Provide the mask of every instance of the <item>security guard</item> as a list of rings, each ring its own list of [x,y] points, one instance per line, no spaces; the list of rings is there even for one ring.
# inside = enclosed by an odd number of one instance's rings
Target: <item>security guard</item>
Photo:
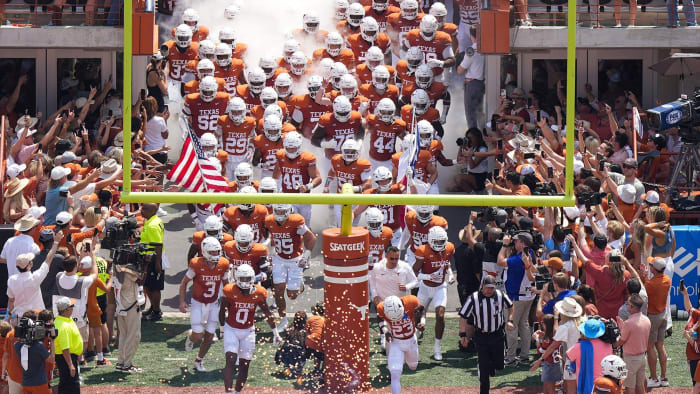
[[[161,219],[157,216],[158,204],[146,203],[141,206],[141,212],[144,222],[140,240],[141,243],[149,243],[158,244],[161,246],[151,246],[152,250],[143,253],[147,264],[146,277],[143,286],[151,306],[149,311],[145,312],[143,318],[147,320],[154,321],[162,320],[162,313],[160,309],[161,299],[161,291],[164,290],[164,278],[165,274],[162,265],[162,256],[164,233],[164,225]]]
[[[479,127],[477,121],[478,110],[481,106],[485,92],[484,73],[485,59],[483,55],[477,51],[477,43],[476,39],[477,31],[475,26],[471,26],[469,31],[472,43],[472,46],[466,49],[464,57],[457,70],[458,74],[465,74],[464,91],[464,106],[466,119],[468,128]]]
[[[468,345],[470,340],[473,340],[476,346],[478,355],[478,373],[480,381],[480,394],[489,394],[490,376],[495,376],[495,371],[504,369],[504,347],[505,335],[504,326],[511,332],[515,327],[513,323],[513,304],[506,294],[496,289],[496,279],[490,275],[486,275],[483,280],[481,290],[474,293],[468,297],[460,312],[460,343],[465,349]],[[504,325],[504,314],[508,315],[508,322]]]

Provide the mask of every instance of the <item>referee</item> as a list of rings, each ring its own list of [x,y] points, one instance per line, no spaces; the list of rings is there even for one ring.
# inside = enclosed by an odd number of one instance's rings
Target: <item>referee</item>
[[[473,339],[478,353],[478,371],[480,382],[480,394],[489,393],[490,383],[490,376],[495,376],[495,371],[504,369],[504,345],[505,337],[504,326],[510,331],[514,330],[512,301],[502,292],[496,289],[496,279],[490,275],[486,275],[483,280],[481,291],[476,291],[468,297],[460,312],[460,343],[465,349],[468,345],[470,340]],[[508,313],[508,322],[504,325],[504,312]],[[474,333],[472,337],[469,333]]]

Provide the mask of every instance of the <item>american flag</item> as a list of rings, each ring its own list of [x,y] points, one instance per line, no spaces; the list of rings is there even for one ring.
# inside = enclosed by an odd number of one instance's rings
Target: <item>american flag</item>
[[[409,134],[415,135],[415,140],[413,146],[411,146],[409,150],[403,152],[399,159],[399,164],[397,172],[397,180],[401,183],[405,184],[406,180],[405,178],[406,170],[409,166],[414,170],[420,151],[420,141],[417,129],[417,120],[415,114],[415,108],[412,114],[412,129]]]
[[[204,154],[198,138],[194,133],[191,126],[188,123],[188,135],[184,143],[180,159],[167,175],[167,179],[178,184],[191,192],[228,192],[229,190],[226,180],[212,163],[206,158]],[[202,204],[201,209],[210,210],[217,215],[224,206],[223,204]]]

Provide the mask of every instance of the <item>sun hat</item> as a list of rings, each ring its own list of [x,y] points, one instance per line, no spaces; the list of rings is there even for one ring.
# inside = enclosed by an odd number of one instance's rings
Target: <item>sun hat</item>
[[[38,118],[34,117],[30,117],[28,114],[19,118],[16,125],[15,130],[18,135],[23,129],[28,128],[29,130],[27,136],[32,135],[38,131],[34,127],[38,122]]]
[[[29,180],[25,179],[13,178],[8,183],[4,195],[5,199],[19,194],[29,184]]]
[[[659,195],[657,191],[653,190],[651,190],[645,194],[644,199],[647,203],[652,204],[658,204],[660,201]]]
[[[102,179],[106,179],[112,176],[116,172],[118,171],[119,167],[118,163],[113,159],[108,159],[101,164],[102,173],[100,174],[100,178]]]
[[[583,310],[580,304],[570,297],[567,297],[560,301],[555,304],[555,310],[560,314],[569,317],[575,318],[581,316]]]
[[[635,187],[631,184],[625,184],[617,186],[617,192],[620,198],[624,203],[629,204],[634,204],[636,197],[636,191]]]
[[[33,228],[41,222],[29,213],[18,220],[14,225],[14,230],[21,232],[25,232]]]
[[[605,324],[601,321],[597,319],[589,319],[579,325],[578,328],[581,334],[590,339],[595,339],[601,337],[605,332]]]

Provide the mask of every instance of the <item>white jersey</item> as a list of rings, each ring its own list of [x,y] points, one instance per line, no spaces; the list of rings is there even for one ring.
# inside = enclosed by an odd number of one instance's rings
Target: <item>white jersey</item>
[[[411,266],[406,262],[399,260],[397,266],[393,269],[386,268],[386,259],[382,259],[374,265],[373,269],[369,271],[370,275],[370,292],[372,297],[380,297],[382,300],[389,296],[394,295],[400,297],[407,295],[408,292],[399,291],[399,284],[403,284],[411,288],[417,284],[417,279]]]

